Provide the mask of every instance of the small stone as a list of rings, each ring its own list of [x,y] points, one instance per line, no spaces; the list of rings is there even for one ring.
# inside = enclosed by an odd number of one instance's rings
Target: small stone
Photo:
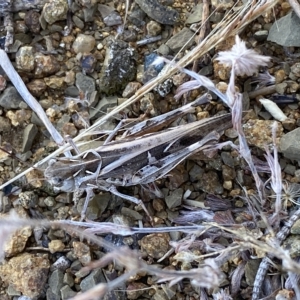
[[[299,138],[300,132],[300,128],[297,128],[292,131],[287,133],[288,134],[283,135],[280,141],[280,145],[279,147],[281,152],[283,153],[284,157],[288,158],[292,160],[296,160],[299,161],[300,159],[300,143]]]
[[[147,254],[155,259],[159,259],[163,257],[167,252],[170,248],[169,241],[170,243],[170,237],[168,233],[156,233],[158,234],[153,234],[147,235],[141,239],[141,242],[140,242],[142,250],[144,250]]]
[[[65,78],[63,77],[58,77],[50,76],[52,77],[44,78],[44,80],[45,84],[50,88],[54,90],[57,90],[62,89],[65,83]]]
[[[160,199],[157,198],[153,200],[152,204],[153,208],[155,211],[160,212],[164,210],[165,208],[165,202],[161,199]]]
[[[74,280],[73,276],[69,273],[66,273],[64,274],[63,283],[66,284],[71,287],[74,285]]]
[[[291,67],[291,71],[296,77],[300,77],[300,63],[296,62],[298,63],[293,64]]]
[[[62,133],[63,131],[64,135],[69,135],[71,137],[75,137],[77,135],[78,131],[74,124],[67,122],[69,123],[65,123],[62,128]]]
[[[144,12],[152,19],[161,24],[172,25],[174,25],[179,19],[179,13],[174,9],[170,7],[167,7],[161,4],[160,3],[159,1],[155,0],[135,0],[135,1]]]
[[[152,20],[146,25],[147,32],[149,36],[156,36],[160,34],[161,32],[161,25],[158,23]]]
[[[37,126],[33,124],[30,124],[26,126],[23,132],[23,140],[22,149],[22,153],[24,153],[30,150],[32,147],[33,140],[34,140],[38,132],[38,130]]]
[[[281,82],[283,83],[279,83],[275,85],[276,92],[280,94],[280,95],[284,95],[286,93],[287,89],[288,86],[286,82]]]
[[[83,266],[84,266],[88,265],[91,261],[92,260],[91,257],[90,249],[88,246],[81,242],[78,242],[74,241],[73,243],[74,253]]]
[[[48,281],[49,287],[54,295],[56,295],[60,296],[60,290],[63,286],[63,273],[61,270],[57,269],[53,271],[49,279],[49,283]]]
[[[27,72],[31,72],[34,68],[35,64],[34,57],[34,51],[33,47],[29,46],[24,46],[20,48],[16,54],[16,67],[21,71]]]
[[[23,253],[19,255],[14,257],[9,260],[4,262],[0,267],[0,276],[3,281],[7,284],[12,284],[13,288],[17,291],[19,291],[25,296],[36,299],[42,297],[44,285],[46,284],[48,272],[50,267],[50,263],[47,255]]]
[[[75,296],[77,293],[71,289],[68,285],[66,285],[62,287],[60,291],[61,293],[61,299],[64,300],[69,299]]]
[[[35,79],[33,80],[27,84],[27,87],[32,95],[36,97],[40,97],[45,91],[47,89],[47,85],[46,85],[44,80],[42,79]]]
[[[15,87],[11,86],[8,86],[0,96],[0,106],[7,109],[16,109],[20,107],[20,103],[24,102],[23,101],[23,100],[17,91]]]
[[[47,3],[43,6],[42,17],[45,19],[48,24],[52,24],[58,21],[67,19],[68,3],[66,0],[51,0],[51,1]]]
[[[212,0],[211,5],[215,7],[217,9],[215,10],[221,11],[229,9],[233,7],[234,3],[234,1],[230,0]]]
[[[123,21],[119,13],[111,7],[106,5],[100,4],[98,4],[98,9],[103,19],[103,22],[108,26],[112,26],[121,25]]]
[[[236,173],[234,169],[229,167],[226,165],[222,165],[222,175],[225,181],[234,180],[236,177]]]
[[[258,42],[265,42],[267,39],[269,32],[266,30],[259,30],[255,32],[253,36]]]
[[[291,234],[299,235],[300,233],[300,220],[297,220],[294,224],[291,229]]]
[[[167,206],[169,209],[177,207],[181,205],[183,196],[183,189],[180,188],[175,190],[170,192],[170,193],[165,199]]]
[[[36,34],[40,32],[40,28],[41,28],[39,20],[40,16],[39,12],[38,12],[34,10],[30,10],[25,13],[25,15],[24,20],[27,27],[31,32]]]
[[[60,240],[53,240],[48,244],[49,250],[52,253],[60,252],[63,251],[65,247],[64,243]]]
[[[78,16],[74,15],[72,18],[73,23],[74,21],[75,26],[81,29],[85,28],[84,27],[84,23]]]
[[[143,218],[143,216],[141,214],[134,210],[129,209],[125,207],[122,207],[121,212],[123,214],[126,216],[127,216],[133,219],[134,220],[142,220]]]
[[[289,130],[287,131],[291,131],[295,129],[296,125],[296,120],[294,119],[290,119],[288,118],[286,119],[281,122],[284,129]]]
[[[288,250],[291,258],[295,258],[299,256],[300,254],[300,236],[298,235],[289,235],[286,240],[283,242],[282,246],[284,250]]]
[[[260,260],[255,259],[257,260],[250,260],[246,263],[245,270],[245,275],[246,281],[249,286],[253,286],[256,274],[259,267],[260,261]]]
[[[54,56],[50,55],[45,55],[40,53],[36,53],[35,56],[35,67],[34,74],[36,78],[43,78],[54,74],[60,70],[60,65],[58,61],[56,60]]]
[[[82,92],[86,97],[87,99],[96,89],[95,80],[91,77],[85,75],[81,73],[77,73],[76,76],[76,83],[75,81],[76,86],[80,92]]]
[[[220,182],[218,174],[214,171],[209,171],[209,172],[202,174],[204,175],[199,178],[199,181],[193,184],[195,189],[195,190],[199,190],[199,189],[205,192],[212,194],[222,194],[224,189],[223,188],[222,183]]]
[[[167,41],[166,45],[175,53],[177,53],[183,46],[184,48],[185,49],[191,47],[194,42],[193,35],[195,34],[188,28],[184,27],[183,29],[174,35]]]
[[[200,22],[202,19],[203,3],[200,3],[193,7],[191,14],[188,17],[186,21],[186,24],[191,24]]]
[[[88,54],[89,53],[94,49],[96,42],[94,37],[90,35],[79,34],[76,38],[72,46],[73,49],[76,54],[80,53],[84,53]]]
[[[100,75],[100,90],[107,94],[113,94],[122,91],[128,83],[134,80],[136,76],[136,70],[137,72],[136,63],[137,57],[136,50],[130,47],[126,42],[119,40],[115,40],[109,42],[106,49],[106,54],[102,69]]]
[[[53,263],[50,270],[53,271],[57,269],[59,269],[64,272],[68,268],[70,267],[70,260],[65,257],[66,256],[61,256]],[[58,252],[63,250],[64,245],[63,243],[63,247],[59,245],[56,247],[57,246],[53,247],[58,249],[57,250],[56,252]],[[54,241],[52,241],[47,245],[49,245],[49,249],[51,253],[55,253],[55,252],[51,252],[50,247],[50,243]],[[58,250],[61,249],[63,249],[62,250]],[[51,249],[54,250],[56,249]]]
[[[81,58],[80,62],[82,69],[82,70],[84,74],[88,74],[93,72],[96,65],[97,61],[94,55],[90,54],[86,55],[85,55]]]
[[[94,270],[85,278],[81,281],[80,286],[82,292],[89,290],[101,282],[105,283],[106,281],[101,269],[97,269],[95,270]]]
[[[7,84],[7,82],[4,76],[0,75],[0,91],[2,91],[6,88]]]
[[[299,29],[300,24],[300,20],[298,16],[292,11],[292,12],[276,21],[272,26],[269,32],[268,39],[266,40],[274,42],[282,46],[289,47],[299,47],[300,45],[300,37],[298,27]]]
[[[274,75],[275,79],[275,83],[279,84],[279,83],[283,82],[286,78],[287,76],[284,70],[282,69],[280,69],[276,71]]]
[[[256,120],[252,119],[247,121],[247,123],[243,125],[243,127],[247,141],[250,145],[256,146],[264,151],[265,150],[265,146],[271,147],[273,143],[272,134],[272,126],[275,121],[267,120]],[[278,143],[283,134],[283,128],[280,122],[277,122],[277,126],[276,137]]]
[[[136,91],[140,89],[142,85],[140,84],[142,83],[136,82],[131,82],[127,84],[122,94],[122,97],[127,98],[128,98],[134,95]]]

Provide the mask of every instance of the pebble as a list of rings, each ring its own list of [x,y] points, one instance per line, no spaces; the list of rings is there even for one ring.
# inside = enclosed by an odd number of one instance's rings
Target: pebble
[[[123,21],[119,13],[111,7],[106,5],[100,4],[98,4],[98,10],[99,10],[102,17],[104,23],[108,26],[114,26],[123,24]]]
[[[21,71],[28,72],[32,72],[30,71],[34,70],[35,64],[34,55],[34,51],[33,47],[29,46],[24,46],[20,48],[16,54],[16,67]]]
[[[45,55],[41,53],[36,53],[35,56],[35,68],[34,72],[35,78],[43,78],[54,74],[60,70],[60,65],[59,63],[53,55]]]
[[[133,300],[137,299],[145,293],[145,290],[148,290],[148,286],[145,284],[141,282],[130,282],[126,289],[127,299]],[[160,299],[163,300],[163,298]]]
[[[40,13],[34,10],[30,10],[25,13],[25,15],[24,20],[26,25],[30,32],[34,33],[36,34],[40,32],[40,30],[41,26],[39,21],[40,17]]]
[[[88,55],[84,55],[81,59],[80,62],[83,74],[89,74],[93,72],[96,65],[97,61],[94,55],[90,54],[86,54]]]
[[[216,194],[219,195],[223,193],[223,187],[219,179],[218,174],[214,171],[210,171],[208,172],[203,174],[199,180],[199,181],[193,184],[196,191],[200,189],[201,190],[208,193],[212,194]]]
[[[52,253],[60,252],[64,250],[65,246],[63,242],[60,240],[52,240],[48,245],[49,251]]]
[[[94,287],[99,283],[105,283],[106,281],[101,269],[98,269],[94,270],[85,278],[81,281],[80,286],[82,292],[86,291]]]
[[[33,124],[30,124],[26,126],[23,132],[23,138],[22,149],[22,153],[24,153],[28,151],[32,148],[33,141],[35,138],[38,132],[38,130],[37,126]]]
[[[11,283],[16,291],[20,292],[25,296],[31,298],[36,299],[43,295],[43,289],[46,283],[47,279],[48,272],[50,267],[50,262],[47,254],[32,254],[25,252],[6,261],[0,266],[0,276],[3,281],[7,284]]]
[[[75,296],[77,293],[71,289],[68,285],[66,285],[62,287],[60,291],[61,293],[61,298],[62,300],[66,300],[71,298]]]
[[[247,140],[247,141],[250,145],[255,146],[263,150],[264,151],[265,150],[265,146],[271,147],[272,148],[273,141],[272,136],[272,126],[274,122],[277,122],[277,128],[276,135],[278,143],[283,134],[283,128],[280,122],[279,122],[272,120],[262,120],[252,119],[243,125],[244,132]]]
[[[176,53],[184,47],[184,49],[189,48],[195,43],[193,36],[195,34],[188,28],[184,27],[183,29],[174,35],[167,41],[166,45],[175,53]]]
[[[245,277],[246,281],[249,286],[253,286],[255,278],[260,262],[260,260],[256,260],[258,259],[254,260],[250,260],[246,263],[245,268]]]
[[[59,269],[57,269],[53,271],[49,279],[48,284],[49,284],[49,288],[54,295],[59,296],[60,296],[60,290],[63,286],[63,279],[64,275],[62,271]]]
[[[135,1],[146,14],[152,19],[161,24],[172,25],[174,25],[178,20],[179,22],[179,14],[175,9],[161,5],[159,1],[155,0],[135,0]]]
[[[50,76],[52,77],[44,78],[45,85],[46,84],[50,89],[55,90],[61,90],[65,84],[65,78],[63,77],[58,77]]]
[[[91,52],[95,47],[96,42],[94,37],[90,35],[80,34],[76,37],[76,38],[72,46],[73,49],[76,54],[81,53],[85,53],[87,54]]]
[[[75,84],[79,91],[83,92],[83,93],[87,99],[88,99],[91,94],[96,91],[96,87],[95,80],[91,77],[88,76],[81,73],[77,73],[76,76],[76,80]]]
[[[23,101],[22,97],[20,95],[16,89],[16,88],[10,85],[9,85],[0,96],[0,106],[7,109],[16,109],[20,107],[20,105]]]
[[[43,7],[42,13],[42,17],[45,19],[48,24],[52,24],[58,21],[67,19],[68,3],[66,0],[50,0],[52,1],[46,3]]]
[[[137,82],[131,82],[127,84],[122,94],[122,97],[127,98],[129,98],[134,95],[136,91],[140,89],[142,87],[141,83]]]
[[[163,257],[166,254],[170,247],[169,243],[170,241],[170,237],[168,233],[158,233],[154,234],[151,234],[147,235],[141,239],[140,243],[141,247],[141,249],[145,251],[147,254],[155,259],[159,259]]]
[[[137,68],[136,63],[137,57],[135,49],[130,47],[126,42],[119,40],[113,40],[108,43],[106,50],[106,54],[102,69],[100,75],[100,91],[109,94],[119,93],[124,89],[128,82],[135,80]]]
[[[160,24],[152,20],[151,21],[147,23],[146,28],[147,32],[149,36],[156,36],[160,34],[162,29]]]
[[[279,148],[281,153],[282,152],[284,156],[285,157],[292,160],[296,160],[299,161],[300,159],[300,143],[299,138],[300,132],[300,128],[297,128],[290,132],[289,132],[282,136],[281,140],[280,138],[280,143]]]
[[[193,7],[191,14],[188,17],[186,21],[186,24],[191,24],[200,22],[202,19],[203,3],[200,3]]]
[[[292,12],[274,22],[271,28],[270,29],[269,34],[267,40],[275,43],[282,46],[289,47],[299,47],[300,45],[300,31],[299,33],[300,20],[298,16],[292,11]]]
[[[288,250],[289,254],[291,258],[295,258],[299,256],[300,254],[300,236],[298,235],[291,235],[286,238],[287,239],[283,242],[282,246],[284,250]]]
[[[28,89],[33,96],[38,97],[42,96],[42,95],[45,91],[47,89],[47,85],[45,83],[44,79],[35,79],[31,81],[26,85]]]
[[[170,193],[165,199],[167,207],[170,209],[180,206],[182,204],[183,194],[183,189],[181,188],[175,190],[170,192]]]
[[[74,253],[82,265],[84,266],[88,265],[91,261],[91,255],[89,246],[81,242],[74,241],[73,243]]]

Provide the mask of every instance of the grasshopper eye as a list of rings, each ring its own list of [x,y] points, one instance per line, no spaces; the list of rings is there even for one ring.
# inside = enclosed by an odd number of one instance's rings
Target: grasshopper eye
[[[56,177],[52,178],[52,184],[55,186],[62,186],[63,182],[63,179],[60,177]]]

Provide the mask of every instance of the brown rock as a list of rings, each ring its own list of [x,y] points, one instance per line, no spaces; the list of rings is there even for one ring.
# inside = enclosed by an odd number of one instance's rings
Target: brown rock
[[[53,240],[48,244],[49,250],[52,253],[59,252],[63,251],[65,247],[64,243],[60,240]]]
[[[32,95],[36,97],[40,97],[44,92],[46,90],[47,86],[44,81],[43,79],[37,79],[33,80],[27,84],[27,87]]]
[[[168,233],[159,233],[157,234],[151,234],[146,236],[142,238],[141,243],[141,248],[145,251],[146,251],[148,255],[156,259],[159,259],[163,257],[169,249],[170,247],[169,245],[170,237]]]
[[[28,297],[32,299],[38,299],[42,295],[44,286],[47,280],[47,277],[50,266],[50,263],[47,254],[34,254],[24,253],[10,259],[0,266],[0,274],[1,278],[7,285],[10,284],[15,290],[20,291],[23,295]]]
[[[58,62],[53,55],[44,55],[40,53],[36,53],[35,56],[35,62],[36,66],[35,69],[34,74],[36,78],[42,78],[46,76],[49,76],[54,74],[60,70],[60,66]]]

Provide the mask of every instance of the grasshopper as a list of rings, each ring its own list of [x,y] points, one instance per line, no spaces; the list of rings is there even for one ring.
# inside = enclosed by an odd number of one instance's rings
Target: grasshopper
[[[44,173],[46,179],[57,191],[72,192],[84,189],[87,193],[82,215],[82,219],[89,201],[93,195],[93,189],[101,189],[112,193],[142,206],[146,213],[151,218],[142,201],[134,197],[122,194],[117,190],[117,186],[147,185],[164,176],[186,158],[206,147],[207,142],[219,140],[219,133],[231,126],[231,114],[226,114],[205,119],[153,133],[147,133],[155,129],[161,129],[165,124],[169,124],[180,116],[189,112],[194,111],[196,106],[208,100],[208,95],[178,109],[155,118],[138,123],[127,130],[126,135],[119,140],[106,143],[98,148],[85,151],[71,158],[60,158],[50,161]],[[137,135],[143,133],[141,137]]]

